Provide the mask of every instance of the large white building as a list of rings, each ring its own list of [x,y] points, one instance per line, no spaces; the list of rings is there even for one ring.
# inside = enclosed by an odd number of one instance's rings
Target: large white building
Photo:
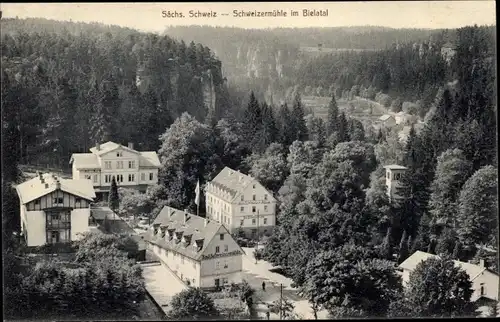
[[[98,144],[94,147],[90,149],[91,153],[74,153],[71,158],[73,179],[87,179],[91,180],[96,192],[98,198],[106,199],[109,192],[112,179],[114,177],[119,187],[133,188],[145,193],[148,186],[158,183],[158,170],[160,167],[160,162],[157,153],[153,151],[148,151],[140,152],[133,149],[133,144],[129,143],[127,147],[121,145],[113,142],[107,142],[103,144]]]
[[[276,209],[277,201],[270,192],[255,179],[238,171],[225,167],[212,181],[208,182],[205,190],[207,217],[217,221],[224,225],[232,234],[241,230],[246,236],[257,237],[262,235],[269,235],[272,231],[276,223]]]
[[[455,266],[459,267],[467,273],[472,283],[472,288],[474,291],[471,297],[472,302],[483,298],[496,301],[498,300],[499,282],[499,278],[498,274],[490,270],[484,265],[484,260],[478,265],[454,260]],[[420,251],[417,251],[400,264],[399,267],[402,271],[402,275],[403,285],[406,285],[409,279],[410,273],[416,268],[418,264],[432,257],[437,257],[439,256]]]
[[[224,226],[214,221],[179,210],[165,206],[158,215],[149,230],[142,235],[148,249],[153,251],[169,269],[175,273],[183,282],[190,286],[205,288],[215,288],[230,283],[240,284],[242,280],[242,256],[244,252],[237,244]]]
[[[58,178],[52,174],[40,174],[38,176],[16,186],[20,202],[21,231],[25,239],[27,246],[39,246],[56,243],[73,241],[79,239],[79,234],[89,231],[90,204],[95,197],[94,189],[90,180],[83,179],[75,180]]]

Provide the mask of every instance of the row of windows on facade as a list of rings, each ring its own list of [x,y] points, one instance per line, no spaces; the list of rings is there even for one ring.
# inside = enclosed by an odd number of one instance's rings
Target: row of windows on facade
[[[209,197],[209,202],[215,202],[213,203],[218,204],[222,202],[217,198],[212,198],[210,195]],[[252,196],[252,200],[255,201],[257,200],[257,197],[254,193]],[[266,194],[264,194],[264,199],[265,201],[268,200],[268,195]],[[240,199],[241,201],[245,201],[244,196],[245,195],[241,195]],[[225,203],[224,202],[224,207],[228,206]]]
[[[251,209],[252,209],[252,213],[256,213],[257,211],[256,206],[252,206]],[[210,206],[208,206],[209,213],[214,213],[214,211],[212,207]],[[245,212],[245,207],[243,206],[240,207],[240,212],[243,213]],[[268,206],[266,205],[264,205],[264,211],[266,211],[268,210]],[[226,208],[224,204],[224,211],[229,211],[229,207]]]
[[[402,174],[400,173],[394,173],[393,178],[393,180],[400,180],[402,178]],[[387,179],[391,179],[391,173],[389,172],[388,171],[386,175]]]
[[[63,204],[63,197],[56,197],[54,198],[53,199],[53,204]],[[75,197],[75,203],[80,203],[82,199],[78,197]],[[40,203],[40,199],[36,199],[34,202],[35,205],[39,205]]]
[[[105,180],[105,183],[111,183],[113,176],[117,182],[123,182],[123,175],[120,174],[115,176],[109,174],[104,176]],[[135,180],[135,174],[129,174],[128,177],[128,182],[134,182]],[[146,179],[146,175],[145,173],[141,173],[141,181],[145,181]],[[154,173],[149,173],[149,180],[152,181],[154,177]],[[93,178],[94,184],[98,182],[97,178],[98,179],[97,175],[94,175]],[[91,175],[85,175],[85,178],[90,180],[91,179]]]
[[[184,255],[169,251],[168,250],[155,245],[155,250],[156,248],[157,253],[163,254],[168,258],[171,252],[173,258],[180,257],[181,261],[181,264],[185,264],[185,260],[186,258]],[[224,263],[223,268],[226,269],[229,267],[228,262],[227,260],[224,260]],[[215,269],[220,269],[220,261],[216,261],[215,264]],[[191,260],[187,259],[192,262],[192,266],[196,269],[197,261]],[[228,245],[224,245],[225,252],[229,251],[228,250]],[[219,246],[216,246],[216,253],[219,253]]]
[[[116,169],[123,169],[124,167],[124,161],[116,161]],[[105,169],[112,169],[112,161],[104,161]],[[135,167],[135,161],[128,161],[128,168],[130,169],[134,169]]]
[[[221,215],[217,212],[215,212],[215,218],[218,222],[219,221],[222,219],[223,224],[225,224],[230,225],[231,223],[230,217],[228,216]],[[240,226],[245,226],[245,219],[240,219]],[[252,225],[256,225],[257,222],[255,218],[252,218]],[[267,218],[263,218],[263,224],[266,225],[267,225]],[[209,211],[210,213],[210,210]]]

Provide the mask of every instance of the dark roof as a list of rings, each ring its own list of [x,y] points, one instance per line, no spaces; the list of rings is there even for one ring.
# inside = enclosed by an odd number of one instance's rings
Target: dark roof
[[[195,260],[199,260],[209,243],[215,236],[219,230],[223,226],[219,223],[171,207],[165,206],[158,215],[149,230],[141,235],[148,242],[158,245],[159,247],[173,251]],[[191,236],[189,244],[185,245],[183,243],[168,239],[168,231],[173,231],[177,234],[182,234],[182,236]],[[197,240],[203,241],[203,247],[199,250],[194,245]],[[165,229],[165,237],[161,238],[161,229]],[[158,233],[154,235],[155,227]]]

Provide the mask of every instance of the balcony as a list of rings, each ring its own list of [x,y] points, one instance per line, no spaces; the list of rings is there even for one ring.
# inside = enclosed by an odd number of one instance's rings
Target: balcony
[[[47,228],[50,229],[66,229],[71,228],[71,222],[63,221],[48,221],[47,224]]]

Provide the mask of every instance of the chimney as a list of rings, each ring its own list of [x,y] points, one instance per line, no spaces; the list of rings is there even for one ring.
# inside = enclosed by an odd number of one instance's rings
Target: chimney
[[[57,190],[61,188],[61,184],[58,178],[56,181],[56,188]]]
[[[133,150],[134,148],[134,144],[132,142],[128,142],[128,148]]]
[[[96,143],[96,146],[95,147],[97,151],[100,151],[100,143]]]
[[[39,179],[42,180],[43,180],[43,176],[42,172],[38,172]]]

